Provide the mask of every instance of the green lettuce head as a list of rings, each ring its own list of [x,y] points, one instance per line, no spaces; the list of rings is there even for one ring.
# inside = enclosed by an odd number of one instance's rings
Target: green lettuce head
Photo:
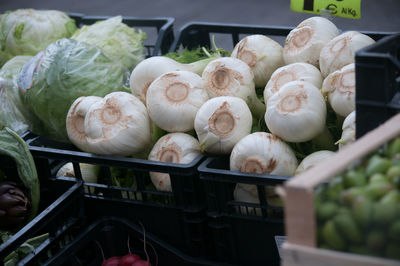
[[[19,134],[23,133],[29,129],[31,130],[35,127],[40,125],[29,106],[24,102],[24,96],[19,89],[17,83],[19,74],[22,68],[32,57],[30,56],[16,56],[6,62],[0,70],[0,125],[8,127]]]
[[[140,30],[136,33],[135,29],[128,26],[122,22],[122,16],[116,16],[103,21],[99,21],[89,26],[84,26],[75,32],[71,38],[80,41],[100,47],[106,55],[112,59],[122,63],[130,72],[137,64],[145,58],[145,48],[143,42],[146,38],[146,33]]]
[[[81,96],[90,96],[90,95],[103,97],[109,93],[116,91],[121,91],[125,90],[129,80],[129,71],[121,64],[112,60],[103,53],[98,47],[71,39],[64,38],[51,43],[45,51],[39,53],[24,65],[19,77],[18,84],[19,88],[26,93],[27,100],[36,115],[41,121],[45,128],[43,132],[36,132],[42,135],[61,141],[68,141],[66,129],[66,118],[68,111],[74,100]]]
[[[0,16],[0,64],[3,64],[14,56],[19,55],[30,55],[32,56],[44,49],[51,43],[58,39],[65,37],[69,37],[74,33],[77,28],[73,19],[72,19],[64,12],[53,10],[49,10],[43,11],[31,9],[18,9],[18,10],[7,12],[1,15]]]

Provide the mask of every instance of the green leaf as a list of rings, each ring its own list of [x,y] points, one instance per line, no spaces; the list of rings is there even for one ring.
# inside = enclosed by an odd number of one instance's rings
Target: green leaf
[[[25,24],[23,23],[21,23],[17,25],[14,30],[14,36],[17,40],[21,40],[23,31],[25,26]]]
[[[8,128],[6,128],[0,131],[0,155],[10,156],[15,161],[17,168],[18,174],[21,180],[25,187],[29,190],[30,194],[31,202],[32,206],[30,215],[28,218],[28,222],[35,217],[38,210],[40,197],[40,188],[39,181],[35,164],[32,156],[24,140],[16,133]]]

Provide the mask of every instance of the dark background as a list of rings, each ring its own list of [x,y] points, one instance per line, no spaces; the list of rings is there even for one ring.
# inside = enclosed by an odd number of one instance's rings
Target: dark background
[[[203,1],[199,0],[89,0],[0,0],[0,12],[21,8],[52,9],[56,9],[71,12],[83,13],[89,15],[119,15],[151,18],[152,17],[173,17],[176,19],[174,25],[175,31],[189,21],[224,22],[228,23],[255,24],[275,26],[297,26],[302,20],[311,16],[310,14],[300,13],[294,12],[290,10],[290,0],[232,0],[228,1],[208,0]],[[400,31],[400,0],[362,0],[361,19],[357,20],[333,17],[332,21],[341,29],[346,30],[385,31]]]

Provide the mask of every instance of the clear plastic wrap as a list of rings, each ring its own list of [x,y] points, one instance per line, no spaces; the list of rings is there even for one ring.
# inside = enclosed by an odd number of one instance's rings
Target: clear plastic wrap
[[[54,42],[47,47],[45,51],[39,53],[24,65],[18,80],[18,85],[21,90],[26,93],[27,101],[32,108],[34,112],[44,125],[44,130],[38,133],[56,140],[64,141],[68,141],[66,129],[66,117],[69,109],[74,100],[81,96],[87,96],[91,95],[103,97],[107,94],[116,91],[125,91],[129,80],[129,72],[121,63],[113,61],[102,52],[98,47],[71,39],[64,38]]]

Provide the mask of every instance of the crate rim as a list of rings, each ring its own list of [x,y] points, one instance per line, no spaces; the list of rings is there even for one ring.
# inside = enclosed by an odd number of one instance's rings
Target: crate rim
[[[201,180],[205,180],[223,182],[238,182],[252,184],[262,185],[281,184],[291,178],[290,176],[272,175],[258,174],[227,170],[228,169],[217,169],[208,167],[209,164],[215,160],[221,159],[221,157],[208,157],[198,166],[198,170]]]
[[[266,26],[254,24],[227,23],[213,22],[195,21],[191,21],[186,23],[179,28],[177,32],[177,36],[174,40],[170,48],[170,52],[176,51],[179,47],[182,37],[182,35],[193,27],[199,26],[206,27],[211,29],[216,28],[222,28],[226,31],[219,30],[214,31],[216,32],[221,33],[229,33],[225,30],[231,29],[257,29],[264,30],[264,29],[268,30],[268,29],[288,32],[293,29],[293,27],[283,26]],[[283,34],[274,34],[278,36]]]
[[[75,151],[53,148],[45,147],[41,147],[31,144],[33,141],[38,140],[41,136],[37,135],[34,137],[26,140],[29,150],[39,157],[50,158],[55,158],[54,154],[59,154],[61,155],[56,157],[71,155],[72,152],[74,156],[67,159],[71,162],[86,163],[101,165],[106,166],[115,166],[129,168],[133,166],[132,164],[140,164],[143,166],[147,166],[156,167],[157,169],[154,168],[154,171],[164,168],[185,169],[189,169],[194,167],[202,161],[206,156],[202,154],[196,157],[192,162],[184,164],[163,162],[149,160],[118,156],[98,155],[86,152],[80,151]],[[110,165],[109,162],[115,163],[115,165]],[[24,136],[29,137],[29,134]],[[103,161],[104,163],[98,162]]]
[[[372,44],[361,49],[356,52],[356,60],[359,60],[360,58],[367,57],[373,57],[386,58],[390,59],[391,55],[386,52],[376,52],[375,50],[380,47],[382,43],[394,41],[395,39],[399,39],[400,41],[400,31],[384,37],[379,40],[373,44]],[[398,62],[396,62],[392,60],[392,62],[396,64]]]
[[[114,17],[121,16],[123,20],[127,20],[146,21],[152,21],[156,20],[161,22],[164,21],[168,22],[168,24],[172,24],[175,20],[175,18],[173,17],[164,16],[146,17],[133,16],[117,15],[87,15],[79,13],[67,13],[69,14],[78,15],[82,15],[82,19],[85,20],[85,19],[90,20],[103,20]]]
[[[254,30],[265,30],[278,31],[269,33],[267,35],[283,36],[282,32],[287,34],[293,29],[297,26],[264,25],[258,24],[232,23],[211,22],[197,21],[190,21],[181,26],[178,30],[177,35],[172,44],[170,48],[170,52],[174,52],[178,49],[181,42],[182,36],[185,32],[196,26],[206,27],[211,29],[215,29],[222,26],[225,30],[215,30],[215,33],[230,33],[226,30],[231,29]],[[356,30],[359,32],[371,36],[375,40],[380,39],[389,35],[394,35],[400,32],[386,31],[376,31]],[[339,33],[349,32],[354,30],[343,30],[339,29]],[[244,34],[247,32],[240,32]]]

